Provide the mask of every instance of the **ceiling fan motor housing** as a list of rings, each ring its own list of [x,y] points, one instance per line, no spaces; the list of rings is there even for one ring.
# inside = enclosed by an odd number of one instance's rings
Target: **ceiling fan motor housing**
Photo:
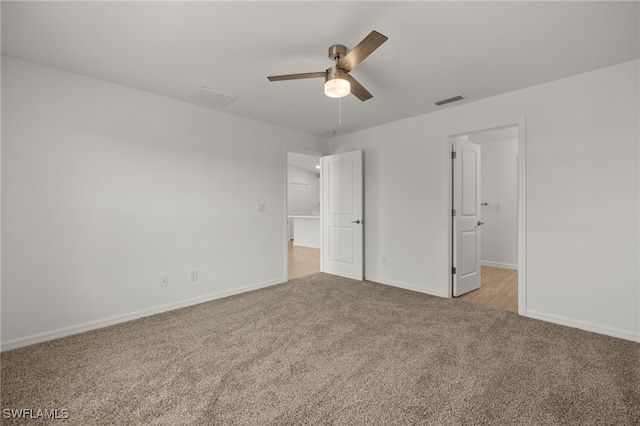
[[[328,51],[328,55],[329,59],[336,61],[338,61],[346,55],[347,50],[346,46],[338,44],[337,44],[330,47],[329,47]]]

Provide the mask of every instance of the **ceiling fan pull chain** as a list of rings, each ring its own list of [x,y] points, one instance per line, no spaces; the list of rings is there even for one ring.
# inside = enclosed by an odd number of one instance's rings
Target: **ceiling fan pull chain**
[[[339,108],[338,124],[340,125],[342,124],[341,119],[341,98],[338,98]]]

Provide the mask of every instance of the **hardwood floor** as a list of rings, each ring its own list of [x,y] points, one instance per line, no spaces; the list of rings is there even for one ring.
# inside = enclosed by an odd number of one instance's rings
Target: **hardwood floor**
[[[480,288],[459,297],[459,299],[517,313],[518,312],[517,293],[517,276],[518,272],[514,270],[484,266],[482,266],[482,282]]]
[[[320,250],[318,249],[293,245],[293,241],[289,241],[288,256],[288,277],[290,280],[296,278],[312,274],[320,271]]]

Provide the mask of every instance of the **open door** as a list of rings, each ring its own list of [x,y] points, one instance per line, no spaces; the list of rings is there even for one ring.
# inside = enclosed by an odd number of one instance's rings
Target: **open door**
[[[481,287],[481,250],[480,231],[481,221],[480,188],[481,156],[480,145],[462,140],[454,140],[452,157],[453,183],[453,262],[453,297],[458,296]]]
[[[322,241],[321,246],[322,272],[359,280],[363,280],[363,179],[362,150],[322,157]]]

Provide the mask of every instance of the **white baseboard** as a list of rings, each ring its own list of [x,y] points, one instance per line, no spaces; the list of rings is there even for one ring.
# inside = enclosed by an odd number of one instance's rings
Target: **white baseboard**
[[[481,263],[482,266],[486,266],[500,268],[515,270],[518,270],[518,265],[516,264],[510,264],[498,262],[486,261],[482,260]]]
[[[440,289],[429,288],[421,287],[410,284],[386,279],[368,275],[364,278],[368,281],[400,288],[417,292],[445,298],[449,296]]]
[[[531,318],[566,326],[580,329],[601,334],[636,342],[640,342],[640,333],[627,330],[604,326],[593,323],[561,317],[532,310],[528,310],[522,315]]]
[[[2,342],[0,346],[2,352],[63,337],[97,329],[137,319],[144,317],[178,309],[250,291],[286,282],[287,281],[283,278],[273,280],[249,285],[234,289],[217,292],[173,303],[158,306],[89,322],[44,332]]]
[[[277,279],[229,290],[213,293],[182,301],[97,320],[6,341],[1,344],[1,351],[6,351],[67,336],[97,329],[141,318],[214,300],[286,282],[284,278]],[[520,315],[531,318],[589,331],[636,342],[640,342],[640,333],[635,332],[562,317],[532,310],[528,310]],[[414,285],[367,275],[366,280],[382,284],[440,297],[448,297],[439,289],[420,287]]]

